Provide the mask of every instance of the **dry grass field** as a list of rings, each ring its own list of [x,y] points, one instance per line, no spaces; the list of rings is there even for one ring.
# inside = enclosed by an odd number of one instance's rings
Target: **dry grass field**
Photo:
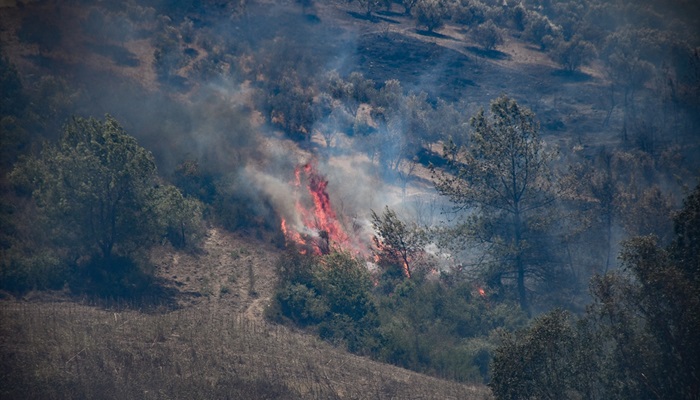
[[[217,229],[210,229],[201,249],[195,254],[174,251],[170,248],[155,248],[152,254],[157,276],[174,289],[175,297],[162,305],[152,304],[146,309],[139,305],[74,300],[59,293],[33,293],[18,301],[8,296],[0,304],[0,399],[257,399],[490,399],[490,393],[487,387],[465,385],[430,377],[347,353],[306,333],[265,322],[262,311],[271,297],[275,281],[274,265],[276,258],[273,248],[265,243]]]

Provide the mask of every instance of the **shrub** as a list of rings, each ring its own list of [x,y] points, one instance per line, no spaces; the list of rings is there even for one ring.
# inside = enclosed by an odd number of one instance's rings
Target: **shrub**
[[[445,0],[419,0],[414,9],[414,14],[417,20],[417,24],[421,26],[425,26],[428,31],[432,32],[436,29],[442,27],[444,20],[449,16],[449,9]]]
[[[595,47],[590,42],[583,40],[580,36],[576,35],[569,41],[562,40],[556,43],[555,47],[552,51],[552,58],[563,67],[566,71],[575,71],[583,65],[587,64],[595,57],[596,53]]]
[[[482,47],[486,50],[493,50],[504,42],[501,30],[490,20],[476,27],[473,31],[473,39]]]
[[[289,257],[282,257],[277,266],[281,279],[272,305],[267,314],[270,318],[282,321],[289,320],[301,326],[310,326],[321,337],[332,342],[345,345],[349,351],[366,354],[375,352],[378,345],[377,330],[379,323],[376,307],[370,293],[371,283],[365,266],[347,254],[333,253],[321,258],[292,254],[288,251]]]

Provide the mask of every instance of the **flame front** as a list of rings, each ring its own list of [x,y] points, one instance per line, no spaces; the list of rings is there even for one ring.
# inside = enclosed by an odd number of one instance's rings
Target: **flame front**
[[[333,246],[357,254],[366,254],[361,245],[352,242],[349,236],[345,231],[332,206],[328,192],[328,181],[318,172],[311,162],[295,168],[294,174],[294,186],[301,191],[303,181],[308,197],[302,191],[297,198],[295,208],[303,227],[289,226],[283,217],[281,223],[281,229],[287,242],[297,244],[302,252],[309,248],[315,255],[328,254]]]

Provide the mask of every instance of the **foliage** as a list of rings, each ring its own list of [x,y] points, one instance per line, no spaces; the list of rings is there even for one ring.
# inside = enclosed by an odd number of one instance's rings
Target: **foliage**
[[[450,284],[443,280],[414,279],[402,283],[390,297],[382,298],[380,304],[381,328],[386,341],[380,352],[383,360],[408,368],[462,381],[489,381],[488,364],[490,360],[493,341],[490,336],[494,329],[501,328],[510,330],[522,326],[525,319],[523,314],[511,305],[492,307],[488,300],[480,295],[476,296],[473,286],[464,281]],[[448,347],[451,351],[442,351]]]
[[[65,128],[59,144],[46,146],[38,157],[29,157],[14,168],[11,177],[20,190],[32,194],[32,199],[36,204],[36,214],[29,217],[34,225],[41,228],[47,238],[46,243],[40,243],[40,254],[51,254],[59,259],[44,267],[77,267],[76,287],[82,287],[89,281],[102,288],[112,284],[126,287],[131,277],[142,283],[149,281],[141,276],[139,269],[131,258],[134,254],[168,235],[175,245],[196,244],[201,213],[197,203],[186,199],[172,186],[155,187],[156,169],[152,155],[127,134],[114,118],[108,115],[103,122],[94,119],[74,118]],[[21,257],[5,267],[24,269],[15,273],[32,273],[33,257],[23,262]],[[20,247],[16,247],[15,254],[21,254]]]
[[[417,21],[418,25],[427,27],[428,32],[432,32],[443,25],[449,14],[449,9],[446,0],[418,0],[413,10],[413,13]]]
[[[164,185],[155,189],[153,196],[153,200],[156,206],[156,214],[159,218],[158,224],[164,229],[165,238],[176,247],[183,248],[196,246],[204,235],[204,230],[202,224],[203,205],[196,199],[185,197],[175,186],[169,185]]]
[[[372,211],[371,215],[372,219],[372,225],[377,235],[373,239],[375,246],[376,257],[380,266],[391,268],[401,268],[407,278],[411,278],[414,268],[415,263],[419,262],[419,257],[423,254],[426,241],[424,232],[416,227],[409,226],[398,218],[395,212],[388,208],[388,205],[381,216]]]
[[[535,275],[536,269],[547,268],[548,260],[541,260],[535,244],[541,230],[549,224],[545,214],[550,213],[556,197],[555,178],[551,164],[556,153],[546,149],[539,137],[539,128],[534,115],[529,109],[519,106],[515,100],[502,96],[492,102],[489,117],[482,108],[471,120],[470,147],[458,147],[452,143],[445,146],[443,155],[448,161],[448,171],[433,170],[436,189],[454,203],[455,209],[466,214],[461,226],[462,231],[455,233],[473,241],[490,244],[490,254],[496,266],[488,280],[500,286],[502,276],[515,276],[518,301],[524,311],[529,312],[529,304],[525,277]]]
[[[473,36],[475,41],[486,50],[493,50],[499,45],[503,43],[503,37],[499,28],[490,20],[484,23],[477,26],[473,31]]]
[[[28,185],[33,191],[33,196],[42,211],[48,215],[57,240],[62,244],[77,247],[73,250],[77,257],[98,254],[105,259],[110,258],[116,245],[125,255],[152,236],[153,226],[142,223],[152,219],[152,210],[147,207],[151,188],[156,170],[152,155],[137,144],[136,140],[127,134],[115,119],[108,115],[104,122],[93,119],[74,118],[66,127],[59,145],[46,147],[39,158],[30,158],[13,172],[14,178],[18,183]]]
[[[589,42],[584,40],[579,36],[574,36],[568,41],[559,41],[556,46],[552,51],[552,55],[555,60],[568,71],[576,71],[582,66],[588,64],[596,56],[595,47]]]
[[[477,25],[483,23],[488,19],[488,15],[491,9],[483,3],[477,0],[456,0],[453,5],[452,20],[460,24],[467,25]]]
[[[268,312],[269,317],[279,320],[289,320],[299,325],[312,328],[321,338],[344,345],[349,350],[356,353],[369,354],[375,352],[379,342],[377,328],[379,324],[376,307],[370,293],[371,283],[368,273],[364,266],[348,254],[334,253],[318,258],[291,253],[297,250],[292,249],[288,257],[281,257],[277,266],[281,278],[272,308]]]
[[[528,13],[527,21],[525,27],[524,35],[526,39],[539,46],[541,50],[545,50],[555,39],[561,35],[560,27],[554,24],[550,19],[535,12]]]
[[[697,398],[700,393],[700,347],[696,338],[700,323],[700,283],[697,260],[700,189],[699,185],[687,199],[683,209],[675,219],[676,236],[668,247],[660,247],[653,236],[636,237],[624,243],[620,256],[623,269],[595,278],[590,289],[594,300],[584,316],[574,324],[567,315],[557,311],[537,319],[528,330],[505,336],[494,357],[492,388],[497,398],[508,399],[516,397],[557,398]]]
[[[584,356],[590,354],[592,347],[586,347],[587,338],[571,321],[569,314],[560,310],[556,310],[535,319],[527,330],[513,333],[501,332],[501,342],[495,352],[492,365],[493,375],[489,385],[497,399],[531,398],[544,399],[554,399],[571,398],[575,393],[571,390],[587,383],[578,374],[587,369],[593,369],[586,363],[593,363],[592,359]]]

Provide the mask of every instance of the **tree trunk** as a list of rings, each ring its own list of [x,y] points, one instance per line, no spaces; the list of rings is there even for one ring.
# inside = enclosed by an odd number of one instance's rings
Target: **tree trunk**
[[[516,208],[514,215],[514,241],[516,254],[515,255],[515,269],[517,272],[517,288],[519,301],[521,309],[530,317],[530,313],[525,284],[525,264],[523,260],[523,251],[521,247],[522,226],[520,213],[519,209]]]
[[[609,269],[612,252],[612,210],[608,209],[606,212],[606,229],[607,251],[605,267],[605,273],[607,273]]]

